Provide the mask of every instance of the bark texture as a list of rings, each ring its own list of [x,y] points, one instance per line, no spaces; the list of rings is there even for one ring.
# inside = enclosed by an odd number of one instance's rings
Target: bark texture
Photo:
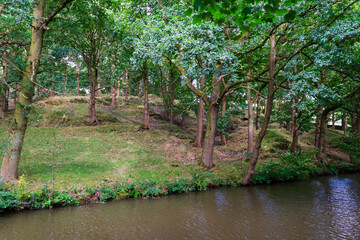
[[[198,109],[197,122],[196,139],[194,143],[194,146],[200,148],[202,147],[203,133],[203,126],[204,108],[204,103],[202,99],[200,97],[199,102]],[[202,76],[200,82],[200,86],[203,86],[205,83],[206,77],[204,76]]]
[[[211,99],[209,109],[207,115],[207,125],[206,132],[204,138],[204,142],[201,161],[202,160],[203,165],[209,168],[213,167],[213,153],[214,149],[216,132],[217,124],[217,120],[219,111],[220,89],[221,83],[219,74],[214,74],[213,76],[212,83],[213,87],[211,95]]]
[[[25,134],[28,122],[28,117],[30,112],[34,90],[34,83],[41,54],[43,41],[44,32],[45,32],[44,25],[41,21],[44,16],[45,0],[42,0],[37,2],[33,11],[34,20],[32,22],[32,36],[30,48],[27,57],[27,64],[22,79],[22,84],[18,101],[19,104],[16,104],[14,117],[15,119],[14,124],[12,125],[10,138],[10,146],[5,150],[1,170],[1,180],[7,182],[17,180],[17,172],[24,139]]]

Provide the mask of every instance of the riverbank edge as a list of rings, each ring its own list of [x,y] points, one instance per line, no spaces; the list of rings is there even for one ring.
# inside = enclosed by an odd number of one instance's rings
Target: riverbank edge
[[[28,184],[24,178],[20,177],[17,184],[12,184],[0,182],[0,198],[3,200],[0,203],[0,213],[48,208],[61,207],[91,203],[101,203],[117,199],[140,198],[157,198],[172,194],[178,194],[199,191],[203,191],[211,188],[234,187],[243,186],[241,180],[232,178],[220,179],[210,172],[198,169],[191,173],[191,178],[186,179],[180,178],[174,182],[170,182],[166,180],[162,183],[150,181],[145,181],[137,183],[119,182],[107,182],[95,187],[91,187],[69,188],[68,190],[60,191],[54,190],[51,184],[44,184],[41,188],[36,190],[29,188]],[[353,163],[336,161],[319,164],[315,161],[294,162],[290,157],[289,160],[292,164],[286,163],[286,166],[279,164],[279,161],[269,160],[259,164],[257,171],[252,180],[251,185],[265,184],[306,180],[315,177],[329,175],[336,175],[356,172],[360,172],[360,160]]]

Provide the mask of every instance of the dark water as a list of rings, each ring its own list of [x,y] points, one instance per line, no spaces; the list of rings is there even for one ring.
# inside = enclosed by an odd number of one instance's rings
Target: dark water
[[[302,182],[215,190],[204,192],[164,197],[160,199],[131,200],[116,201],[104,204],[95,204],[47,210],[29,211],[0,215],[0,239],[249,239],[253,240],[264,239],[360,239],[360,173],[333,177],[323,177],[306,182]]]

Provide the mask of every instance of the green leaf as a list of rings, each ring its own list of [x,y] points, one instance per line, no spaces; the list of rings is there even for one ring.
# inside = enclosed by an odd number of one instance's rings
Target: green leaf
[[[198,11],[202,5],[202,1],[200,0],[195,0],[193,6],[195,11]]]
[[[296,12],[294,10],[290,10],[285,16],[284,18],[286,22],[287,21],[289,22],[293,20],[294,20],[296,16]]]
[[[288,11],[285,9],[281,9],[277,11],[276,14],[276,15],[281,16],[285,15]]]

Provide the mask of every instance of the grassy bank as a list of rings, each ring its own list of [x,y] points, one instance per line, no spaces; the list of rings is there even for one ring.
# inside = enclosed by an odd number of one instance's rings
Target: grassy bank
[[[20,179],[18,183],[12,184],[0,183],[0,210],[31,208],[40,208],[78,204],[86,202],[103,201],[116,198],[145,197],[155,197],[175,193],[205,190],[210,187],[239,186],[249,163],[244,154],[247,138],[246,122],[237,122],[237,128],[229,133],[227,146],[215,145],[215,167],[209,171],[202,171],[198,164],[202,150],[192,146],[195,136],[195,114],[191,112],[185,121],[179,120],[172,133],[167,131],[168,122],[163,120],[158,110],[162,108],[159,99],[151,96],[152,105],[159,105],[151,110],[151,131],[140,131],[143,107],[140,99],[133,97],[127,102],[119,98],[117,111],[111,112],[107,107],[109,99],[105,97],[98,99],[98,114],[101,124],[97,126],[86,126],[87,117],[87,104],[85,98],[54,98],[36,102],[31,118],[30,126],[26,134],[19,170]],[[340,131],[329,129],[329,160],[322,164],[317,163],[314,158],[315,150],[312,143],[313,133],[301,135],[299,145],[302,152],[295,154],[288,153],[291,137],[285,129],[270,129],[264,141],[260,160],[253,180],[253,184],[305,179],[314,175],[327,174],[336,174],[340,172],[357,171],[360,167],[359,162],[352,160],[344,150],[348,144],[341,145],[343,137]],[[12,120],[10,116],[0,123],[0,158],[8,142],[7,133]]]

